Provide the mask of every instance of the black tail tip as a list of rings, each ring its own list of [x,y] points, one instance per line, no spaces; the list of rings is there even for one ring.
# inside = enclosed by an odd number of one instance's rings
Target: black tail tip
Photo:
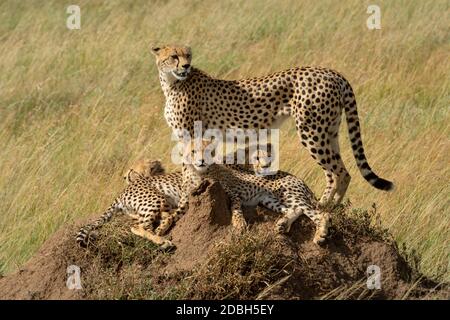
[[[375,188],[386,191],[391,191],[394,189],[394,185],[393,182],[380,178],[379,178],[372,183],[372,184]]]
[[[363,177],[371,184],[371,185],[380,190],[388,191],[392,191],[394,189],[394,185],[393,182],[377,177],[373,172]]]

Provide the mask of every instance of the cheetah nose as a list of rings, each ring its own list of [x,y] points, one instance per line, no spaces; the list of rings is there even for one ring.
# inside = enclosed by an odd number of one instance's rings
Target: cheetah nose
[[[185,69],[188,69],[190,66],[190,64],[185,64],[181,66]]]

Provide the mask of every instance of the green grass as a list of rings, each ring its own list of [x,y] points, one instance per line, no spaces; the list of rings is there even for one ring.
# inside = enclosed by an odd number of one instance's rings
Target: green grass
[[[0,2],[0,180],[0,269],[4,274],[15,270],[32,255],[48,236],[63,224],[101,212],[122,187],[121,171],[141,156],[161,158],[169,169],[176,168],[170,161],[170,132],[163,118],[164,99],[159,86],[154,60],[148,50],[150,43],[188,43],[193,49],[194,65],[216,76],[228,79],[260,75],[298,65],[320,65],[333,68],[344,74],[356,91],[363,133],[363,140],[369,161],[376,172],[396,183],[396,191],[388,194],[373,189],[363,180],[356,168],[346,133],[346,125],[342,126],[341,148],[343,158],[353,178],[347,194],[355,207],[368,208],[375,202],[384,226],[389,228],[398,242],[405,243],[421,256],[421,270],[427,274],[449,281],[450,214],[448,196],[450,192],[448,155],[450,151],[449,108],[450,37],[447,1],[378,1],[382,11],[382,30],[369,31],[366,26],[368,2],[354,1],[176,1],[77,1],[81,8],[81,30],[68,30],[65,25],[67,3],[63,1],[10,1]],[[300,148],[292,121],[282,129],[281,167],[304,178],[318,195],[324,188],[323,174],[304,149]]]

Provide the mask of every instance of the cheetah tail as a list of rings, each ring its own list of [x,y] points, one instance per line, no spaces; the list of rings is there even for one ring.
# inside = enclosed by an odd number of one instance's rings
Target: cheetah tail
[[[360,126],[355,97],[352,90],[351,93],[345,96],[344,101],[345,101],[344,106],[348,128],[349,136],[351,143],[353,153],[358,167],[363,177],[374,187],[381,190],[391,191],[395,188],[393,182],[381,178],[375,174],[369,165],[367,160],[365,154],[362,142]]]
[[[119,202],[116,200],[100,217],[93,222],[82,227],[81,227],[76,236],[76,241],[79,246],[83,247],[87,247],[90,240],[90,236],[93,231],[100,228],[106,223],[111,220],[114,215],[120,211]]]

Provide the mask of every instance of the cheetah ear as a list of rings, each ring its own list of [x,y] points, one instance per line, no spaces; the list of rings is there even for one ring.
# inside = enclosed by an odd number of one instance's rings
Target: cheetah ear
[[[157,160],[153,161],[153,167],[152,165],[149,169],[149,175],[151,176],[156,175],[160,175],[165,174],[165,169],[160,160]]]
[[[218,144],[218,140],[213,137],[203,137],[201,142],[204,147],[207,147],[211,145],[214,149]]]
[[[133,169],[131,169],[128,171],[127,178],[127,182],[130,183],[131,183],[140,178],[143,178],[143,176],[139,173]]]
[[[161,49],[161,47],[152,45],[151,44],[150,49],[151,53],[156,56],[158,56],[159,52]]]

